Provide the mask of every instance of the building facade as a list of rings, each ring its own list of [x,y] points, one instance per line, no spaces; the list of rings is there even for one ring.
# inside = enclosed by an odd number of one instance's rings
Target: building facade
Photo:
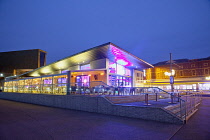
[[[16,76],[40,67],[46,65],[46,52],[42,50],[38,49],[35,49],[31,50],[23,50],[19,51],[1,52],[0,55],[0,89],[1,89],[3,85],[3,81],[5,78],[6,77],[15,78]]]
[[[6,77],[10,76],[19,75],[26,72],[40,67],[46,65],[46,52],[42,50],[38,49],[34,49],[32,50],[23,50],[19,51],[1,52],[0,55],[0,73]]]
[[[5,81],[4,86],[4,91],[7,92],[35,93],[60,94],[68,94],[70,90],[72,91],[76,89],[83,87],[85,88],[101,86],[126,87],[143,86],[144,74],[143,69],[154,67],[152,65],[135,56],[112,43],[111,42],[95,47],[65,58],[45,66],[41,67],[29,72],[24,73],[18,76],[18,79],[13,80]]]
[[[177,90],[187,90],[185,89],[192,90],[210,90],[210,57],[206,57],[208,58],[194,59],[183,59],[175,60],[173,64],[172,63],[172,67],[174,74],[174,89]],[[156,64],[154,64],[154,68],[147,69],[146,72],[147,86],[156,86],[162,88],[166,90],[171,90],[170,79],[171,70],[170,69],[170,64],[166,61],[164,62],[160,62]]]

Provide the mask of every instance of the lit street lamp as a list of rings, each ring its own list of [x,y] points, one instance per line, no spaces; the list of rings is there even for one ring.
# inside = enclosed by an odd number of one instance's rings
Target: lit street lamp
[[[174,63],[174,61],[172,59],[172,55],[170,52],[170,60],[168,61],[170,64],[170,72],[165,72],[165,75],[170,76],[171,92],[174,92],[174,80],[175,70],[172,69],[172,63]]]
[[[172,68],[171,72],[166,72],[164,73],[165,75],[170,77],[171,91],[172,92],[174,92],[174,87],[173,83],[174,85],[174,80],[175,70],[173,69]]]

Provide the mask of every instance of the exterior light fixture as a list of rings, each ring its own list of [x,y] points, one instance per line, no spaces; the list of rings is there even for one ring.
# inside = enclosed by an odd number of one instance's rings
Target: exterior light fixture
[[[165,72],[164,74],[167,76],[174,76],[175,74],[175,70],[172,69],[172,72]]]
[[[3,73],[0,73],[0,77],[4,77]]]
[[[205,78],[207,79],[205,80],[210,80],[210,76]]]
[[[100,73],[100,75],[104,75],[104,73]]]

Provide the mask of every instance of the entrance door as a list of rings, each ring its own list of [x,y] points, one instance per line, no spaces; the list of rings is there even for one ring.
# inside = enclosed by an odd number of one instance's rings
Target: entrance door
[[[85,75],[80,75],[76,77],[76,82],[78,86],[89,86],[90,78],[89,76]]]

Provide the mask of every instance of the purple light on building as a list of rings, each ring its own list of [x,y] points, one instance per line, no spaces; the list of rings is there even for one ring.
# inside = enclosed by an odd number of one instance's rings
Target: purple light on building
[[[115,55],[115,62],[121,65],[126,66],[130,66],[133,64],[128,60],[127,59],[121,50],[117,49],[116,47],[112,46],[111,49],[112,54]]]

